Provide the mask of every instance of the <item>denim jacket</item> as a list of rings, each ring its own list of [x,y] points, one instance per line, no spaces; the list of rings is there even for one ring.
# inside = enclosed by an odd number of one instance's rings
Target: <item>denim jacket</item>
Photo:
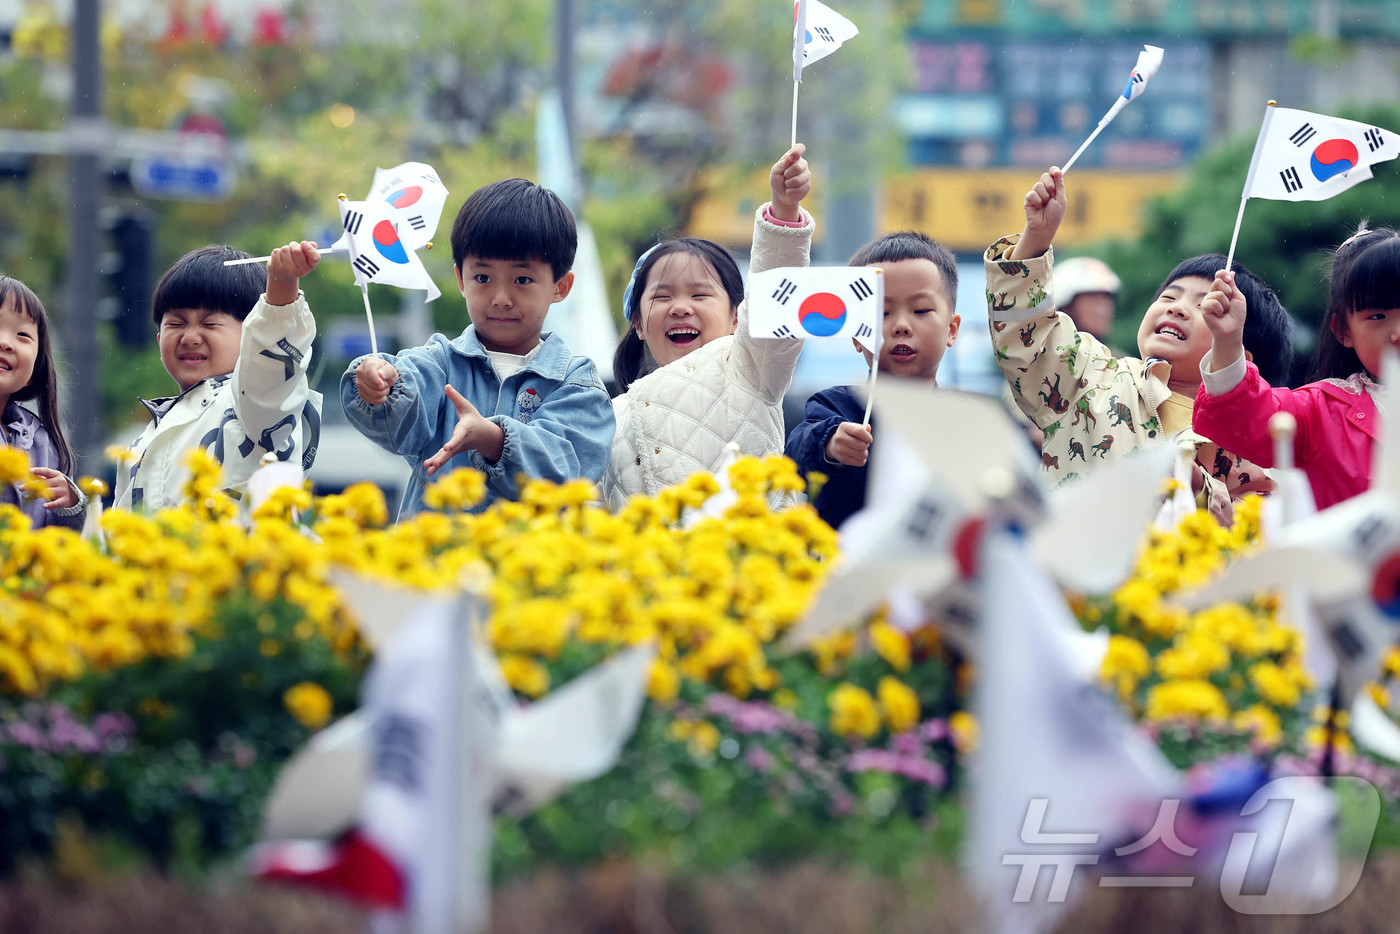
[[[462,467],[473,467],[486,475],[487,494],[477,511],[499,497],[518,498],[518,476],[562,482],[582,477],[597,483],[608,463],[615,427],[611,401],[591,359],[573,354],[559,336],[546,333],[535,357],[518,372],[500,381],[472,325],[451,342],[443,334],[434,334],[426,345],[409,349],[397,355],[381,354],[400,374],[385,403],[370,406],[356,392],[354,372],[365,357],[354,359],[341,379],[341,401],[350,422],[367,438],[407,459],[413,470],[401,503],[401,518],[420,511],[428,476],[422,464],[450,439],[458,422],[457,411],[444,392],[450,384],[505,433],[501,458],[492,465],[476,451],[462,451],[440,468],[443,473]]]

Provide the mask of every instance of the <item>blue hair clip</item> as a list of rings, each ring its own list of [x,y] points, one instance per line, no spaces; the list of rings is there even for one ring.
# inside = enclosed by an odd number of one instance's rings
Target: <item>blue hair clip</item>
[[[624,318],[630,322],[632,310],[632,304],[631,300],[636,283],[638,271],[649,256],[663,244],[658,242],[641,255],[634,266],[631,276],[623,294]]]

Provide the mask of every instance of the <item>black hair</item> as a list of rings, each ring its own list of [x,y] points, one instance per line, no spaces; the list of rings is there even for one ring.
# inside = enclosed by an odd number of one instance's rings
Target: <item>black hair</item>
[[[460,271],[464,259],[470,255],[484,260],[537,261],[549,264],[556,282],[572,269],[577,248],[577,231],[574,216],[557,194],[524,178],[513,178],[489,184],[473,192],[462,205],[453,224],[451,239],[454,266]]]
[[[13,301],[15,310],[34,321],[37,334],[37,352],[33,371],[27,385],[16,391],[11,398],[15,401],[38,400],[40,420],[53,442],[59,458],[58,468],[61,473],[70,474],[75,466],[74,454],[63,433],[59,409],[59,392],[57,371],[52,352],[46,310],[36,294],[21,281],[0,274],[0,307]]]
[[[916,231],[906,230],[882,236],[860,248],[851,258],[848,266],[863,266],[914,259],[927,259],[938,267],[951,312],[956,310],[958,275],[956,259],[952,252],[926,235]]]
[[[646,366],[646,344],[636,331],[641,318],[642,298],[650,272],[661,259],[677,253],[686,253],[708,264],[715,272],[729,300],[731,309],[736,309],[744,298],[744,283],[737,263],[723,247],[712,241],[695,238],[683,238],[662,242],[640,261],[634,271],[634,282],[625,311],[629,325],[616,350],[613,361],[613,369],[619,392],[626,392],[631,383],[642,375]]]
[[[1309,376],[1310,382],[1331,378],[1346,378],[1365,369],[1354,349],[1346,347],[1334,333],[1334,323],[1346,331],[1350,313],[1370,309],[1387,309],[1400,307],[1400,232],[1389,227],[1361,231],[1336,249],[1331,266],[1328,308],[1321,323],[1318,342]]]
[[[267,288],[267,268],[259,262],[225,267],[225,260],[248,259],[250,255],[227,245],[209,245],[185,254],[168,269],[157,284],[152,297],[152,319],[158,329],[166,312],[198,309],[226,313],[240,321],[246,318]]]
[[[1247,313],[1242,339],[1244,347],[1250,354],[1262,377],[1274,386],[1289,386],[1293,359],[1293,321],[1274,291],[1258,276],[1239,263],[1232,266],[1236,286],[1246,299]],[[1213,253],[1199,255],[1183,261],[1169,273],[1155,293],[1158,298],[1171,284],[1183,278],[1195,276],[1211,281],[1225,268],[1227,259],[1223,254]]]

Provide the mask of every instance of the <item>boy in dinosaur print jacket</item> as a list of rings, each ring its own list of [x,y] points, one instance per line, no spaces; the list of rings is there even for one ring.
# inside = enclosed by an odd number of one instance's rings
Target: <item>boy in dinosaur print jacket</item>
[[[1267,492],[1274,486],[1264,470],[1190,431],[1193,396],[1200,383],[1200,359],[1211,347],[1211,338],[1199,307],[1225,257],[1211,254],[1186,260],[1168,275],[1143,318],[1137,337],[1141,357],[1120,357],[1056,309],[1053,294],[1053,237],[1064,214],[1066,198],[1059,170],[1051,168],[1025,198],[1026,225],[1022,235],[1003,238],[990,246],[984,257],[991,331],[997,360],[1018,407],[1043,431],[1042,466],[1058,484],[1141,447],[1170,442],[1195,446],[1193,477],[1198,501],[1224,521],[1232,519],[1232,501],[1249,492]],[[1291,356],[1290,320],[1272,291],[1258,278],[1237,266],[1239,286],[1261,327],[1245,341],[1255,363],[1285,377]]]

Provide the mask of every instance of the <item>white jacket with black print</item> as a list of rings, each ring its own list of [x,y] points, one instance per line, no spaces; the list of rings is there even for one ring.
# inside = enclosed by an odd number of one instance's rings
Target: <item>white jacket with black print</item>
[[[281,461],[296,460],[307,470],[314,460],[321,430],[322,395],[309,389],[307,373],[317,326],[303,295],[285,307],[269,305],[264,295],[243,322],[239,358],[232,373],[206,379],[174,397],[142,401],[153,418],[132,447],[136,459],[129,467],[118,469],[116,507],[155,510],[176,506],[183,500],[183,487],[190,473],[184,461],[190,449],[203,448],[223,465],[225,489],[239,495],[265,455],[272,453]]]
[[[784,451],[783,397],[790,384],[804,341],[750,337],[746,301],[739,306],[735,334],[714,339],[698,349],[632,383],[628,392],[613,399],[617,425],[609,465],[602,482],[604,499],[617,508],[635,494],[651,495],[698,472],[717,469],[729,442],[737,443],[742,454],[760,456]],[[802,227],[782,227],[763,218],[766,205],[756,211],[749,276],[767,269],[808,265],[815,223],[804,209]]]

